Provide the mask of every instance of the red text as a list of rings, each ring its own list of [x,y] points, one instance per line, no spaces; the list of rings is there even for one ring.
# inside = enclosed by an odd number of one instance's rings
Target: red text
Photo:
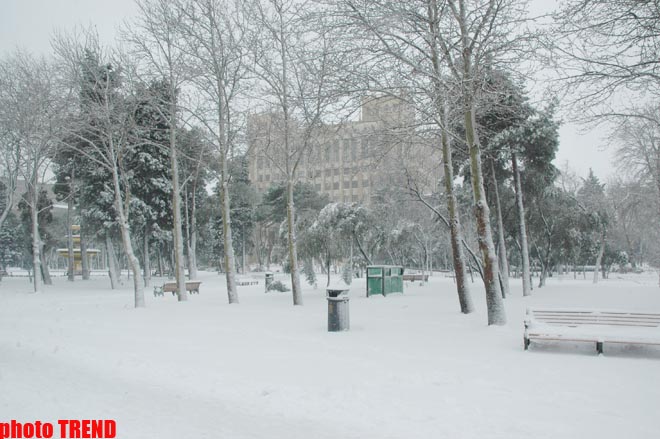
[[[20,423],[13,419],[10,423],[0,423],[0,439],[31,438],[51,438],[53,435],[53,425],[50,423],[43,423],[40,421],[36,421],[33,423]]]
[[[116,434],[116,422],[113,420],[59,420],[58,423],[60,427],[60,435],[62,439],[66,438],[68,439],[81,438],[85,439],[96,438],[115,438]]]

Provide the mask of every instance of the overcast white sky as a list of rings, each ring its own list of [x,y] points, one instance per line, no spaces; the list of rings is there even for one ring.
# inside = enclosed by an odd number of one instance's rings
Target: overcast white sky
[[[0,0],[0,53],[5,53],[17,47],[22,47],[34,53],[50,54],[50,37],[56,28],[70,28],[76,25],[95,25],[101,38],[111,42],[118,24],[137,13],[133,0]],[[581,128],[571,123],[565,117],[564,124],[560,131],[560,144],[556,164],[559,168],[565,161],[581,176],[586,176],[590,167],[602,181],[614,173],[612,162],[612,151],[604,149],[606,142],[602,139],[606,133],[601,133],[596,130],[581,134]],[[557,0],[532,0],[534,10],[545,10]]]

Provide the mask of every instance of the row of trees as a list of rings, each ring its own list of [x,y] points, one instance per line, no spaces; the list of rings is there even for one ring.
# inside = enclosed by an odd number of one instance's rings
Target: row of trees
[[[133,275],[136,306],[144,306],[143,285],[148,282],[153,244],[172,257],[181,300],[185,300],[185,264],[195,274],[200,218],[210,218],[214,209],[222,230],[212,248],[223,256],[229,303],[237,303],[235,237],[249,246],[249,182],[238,164],[254,141],[246,131],[248,113],[269,112],[272,116],[260,144],[266,145],[264,154],[283,176],[284,185],[268,195],[262,206],[285,205],[284,217],[264,214],[262,223],[283,224],[294,304],[302,304],[299,259],[319,258],[325,267],[338,251],[336,233],[348,238],[350,260],[355,250],[367,263],[374,257],[408,261],[404,244],[382,245],[409,236],[419,240],[427,259],[439,233],[431,227],[447,226],[461,312],[473,312],[466,271],[471,267],[480,273],[486,290],[489,325],[506,323],[502,298],[508,294],[508,263],[516,259],[526,296],[531,290],[530,257],[541,267],[541,281],[559,262],[584,262],[585,241],[596,242],[596,272],[606,256],[615,218],[626,224],[626,198],[617,202],[613,214],[604,208],[605,190],[593,176],[572,190],[561,186],[553,161],[558,141],[555,103],[543,107],[530,103],[524,88],[524,67],[546,52],[565,62],[556,65],[566,90],[590,107],[585,118],[619,118],[622,161],[637,170],[636,187],[655,185],[660,210],[660,187],[656,144],[657,109],[649,104],[643,111],[606,107],[620,90],[657,93],[656,57],[650,55],[657,39],[651,30],[657,13],[644,2],[612,2],[568,1],[544,34],[528,16],[524,2],[509,0],[347,0],[325,1],[281,0],[138,0],[139,16],[123,29],[119,47],[105,48],[89,30],[54,36],[54,60],[37,59],[20,52],[3,59],[0,74],[0,115],[5,195],[0,227],[14,204],[18,176],[28,185],[34,270],[40,272],[43,242],[39,232],[38,192],[47,171],[55,172],[61,198],[82,212],[83,234],[104,241],[109,251],[118,235]],[[297,172],[321,128],[353,114],[365,92],[390,95],[406,101],[416,113],[414,124],[393,128],[397,136],[432,145],[442,153],[442,165],[433,176],[412,168],[390,181],[426,209],[427,219],[407,220],[405,211],[396,226],[397,238],[367,238],[367,211],[353,206],[329,205],[315,217],[295,209]],[[216,181],[217,204],[205,206],[207,182]],[[442,175],[444,185],[436,194],[423,189]],[[265,226],[257,241],[273,243]],[[40,290],[41,276],[35,276],[35,291]],[[142,243],[142,264],[138,256],[138,238]],[[618,189],[634,187],[633,183],[619,183]],[[393,211],[392,203],[379,203]]]

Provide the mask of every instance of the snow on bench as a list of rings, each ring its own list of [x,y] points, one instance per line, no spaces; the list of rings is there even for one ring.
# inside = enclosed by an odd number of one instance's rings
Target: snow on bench
[[[403,274],[402,278],[404,282],[405,281],[412,281],[410,282],[419,281],[428,282],[428,279],[429,275],[427,274]]]
[[[258,285],[259,283],[259,281],[258,280],[248,279],[237,279],[236,282],[237,286],[243,286]]]
[[[660,345],[660,313],[649,313],[612,310],[565,309],[541,308],[527,308],[525,320],[524,347],[527,351],[532,339],[587,342],[594,342],[598,353],[603,354],[603,343],[645,344],[652,345]]]
[[[178,288],[176,282],[165,282],[162,287],[154,286],[154,297],[159,296],[163,296],[164,292],[172,292],[172,295],[176,295]],[[188,291],[192,294],[199,294],[199,287],[202,281],[186,281],[186,291]]]

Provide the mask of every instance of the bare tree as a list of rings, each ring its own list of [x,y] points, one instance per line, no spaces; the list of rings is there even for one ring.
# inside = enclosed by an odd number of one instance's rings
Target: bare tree
[[[452,254],[459,302],[463,313],[471,313],[474,309],[469,291],[462,246],[463,240],[460,219],[454,187],[452,156],[452,145],[453,135],[449,127],[454,124],[453,103],[454,93],[449,89],[447,68],[440,40],[443,2],[435,0],[420,0],[411,2],[348,0],[341,4],[351,25],[363,31],[355,36],[361,38],[366,51],[364,65],[372,67],[361,69],[366,75],[365,81],[368,87],[386,93],[393,91],[400,96],[402,90],[407,90],[406,97],[423,119],[420,123],[435,126],[439,131],[437,138],[442,155],[444,187],[449,216],[447,223],[450,229]],[[408,187],[426,204],[418,187]],[[437,209],[427,204],[438,215]]]
[[[3,80],[2,107],[3,140],[7,143],[7,154],[2,157],[9,179],[9,192],[13,192],[11,185],[15,183],[19,174],[25,182],[28,191],[26,199],[30,209],[34,278],[34,292],[42,291],[42,279],[47,284],[51,283],[39,230],[39,194],[42,188],[43,178],[51,158],[52,151],[57,142],[61,125],[62,103],[60,92],[57,86],[53,65],[42,58],[37,58],[18,50],[2,63]],[[2,220],[7,217],[4,212]]]
[[[637,117],[621,119],[614,132],[614,136],[618,146],[617,155],[619,167],[621,171],[629,174],[638,184],[648,185],[654,188],[655,195],[654,200],[658,215],[660,215],[660,108],[650,105],[638,112]],[[660,260],[654,262],[660,267]]]
[[[92,32],[86,32],[81,36],[60,34],[55,37],[53,46],[60,62],[67,85],[72,90],[69,108],[78,108],[77,112],[69,115],[70,121],[65,133],[62,137],[64,145],[82,155],[93,164],[109,174],[110,178],[109,187],[113,195],[113,205],[116,217],[121,233],[124,250],[133,276],[134,290],[134,304],[136,308],[145,306],[143,284],[140,278],[141,268],[133,247],[129,222],[131,191],[129,174],[125,168],[123,161],[128,151],[134,145],[135,119],[135,109],[140,100],[130,94],[136,90],[127,85],[135,85],[128,63],[117,54],[107,56],[99,44],[97,35]],[[111,243],[107,240],[109,252]],[[73,139],[69,143],[64,139]]]
[[[168,133],[172,189],[173,231],[175,270],[177,285],[177,296],[179,301],[187,301],[187,292],[185,286],[185,266],[181,208],[182,204],[177,145],[177,120],[181,109],[179,104],[181,89],[188,76],[188,57],[181,48],[183,44],[180,24],[184,17],[181,10],[168,0],[137,0],[139,16],[124,32],[124,36],[133,46],[133,55],[139,59],[144,69],[145,76],[157,80],[165,81],[168,91],[166,95],[158,97],[163,102],[155,102],[153,108],[157,110],[168,109],[161,112],[161,117],[165,118],[169,126]]]
[[[509,282],[509,269],[506,245],[505,242],[505,236],[503,218],[497,178],[495,173],[494,160],[490,160],[496,209],[496,213],[498,236],[497,249],[500,281],[503,298],[506,298],[510,291]]]
[[[22,154],[20,137],[16,127],[17,116],[14,112],[17,102],[16,90],[13,84],[17,81],[15,67],[11,58],[0,61],[0,180],[4,188],[2,204],[3,208],[0,212],[0,229],[15,205],[16,188],[22,161]]]
[[[319,11],[320,5],[315,5],[308,1],[294,0],[252,0],[247,6],[254,20],[251,24],[254,68],[252,72],[258,79],[259,98],[268,114],[255,117],[251,136],[259,145],[258,153],[270,161],[279,171],[286,184],[288,258],[291,275],[294,306],[303,304],[297,253],[295,209],[293,195],[294,187],[305,153],[309,151],[323,125],[323,119],[330,111],[332,105],[336,103],[338,90],[334,81],[346,60],[342,53],[334,47],[330,30]]]
[[[512,150],[511,157],[513,172],[514,188],[519,226],[519,235],[521,256],[522,274],[523,296],[527,296],[531,295],[531,277],[530,268],[529,249],[527,235],[527,231],[523,201],[521,178],[517,152]]]
[[[506,320],[497,274],[498,270],[490,223],[490,214],[485,194],[481,157],[481,145],[477,131],[476,110],[485,100],[484,89],[487,69],[497,66],[502,69],[508,64],[520,61],[520,49],[524,47],[525,40],[519,30],[524,28],[525,13],[523,4],[509,0],[433,0],[433,1],[401,3],[389,1],[378,2],[375,7],[367,8],[367,2],[347,2],[355,14],[359,16],[363,23],[369,23],[373,14],[379,15],[378,8],[388,12],[379,14],[382,20],[381,28],[390,29],[386,34],[377,32],[379,42],[399,61],[412,66],[411,77],[430,76],[433,87],[416,87],[417,90],[434,89],[432,101],[438,109],[435,116],[442,126],[447,126],[442,117],[442,99],[451,95],[450,91],[457,90],[469,153],[471,179],[479,244],[483,261],[483,277],[487,294],[488,324],[504,324]],[[377,24],[369,24],[369,30],[376,29]]]
[[[621,0],[567,0],[554,15],[554,26],[550,35],[553,40],[548,43],[554,50],[554,59],[561,74],[561,84],[566,90],[567,102],[579,110],[574,113],[582,119],[607,117],[627,111],[623,108],[617,108],[616,96],[627,96],[626,102],[631,102],[630,96],[637,96],[643,101],[651,97],[657,99],[660,89],[660,7],[657,1]]]
[[[442,26],[445,32],[440,34],[439,41],[449,71],[461,93],[461,101],[464,117],[466,141],[469,152],[471,179],[479,244],[484,262],[484,281],[486,288],[489,324],[502,325],[507,321],[497,279],[497,261],[490,223],[490,210],[486,200],[482,167],[481,146],[476,123],[476,113],[478,105],[486,98],[484,84],[487,69],[495,67],[503,70],[520,63],[522,54],[529,48],[529,41],[525,33],[527,16],[524,3],[511,0],[446,0],[443,12]]]
[[[244,89],[248,70],[246,63],[248,44],[246,40],[246,32],[244,12],[239,3],[231,0],[193,0],[182,2],[179,6],[185,19],[182,23],[182,31],[186,40],[186,50],[193,60],[197,74],[194,80],[196,87],[202,98],[202,105],[195,113],[196,118],[213,137],[218,159],[220,201],[224,246],[224,262],[229,303],[238,303],[238,295],[235,278],[236,266],[233,244],[230,209],[230,196],[229,191],[230,179],[229,161],[233,157],[241,122],[237,101]]]

